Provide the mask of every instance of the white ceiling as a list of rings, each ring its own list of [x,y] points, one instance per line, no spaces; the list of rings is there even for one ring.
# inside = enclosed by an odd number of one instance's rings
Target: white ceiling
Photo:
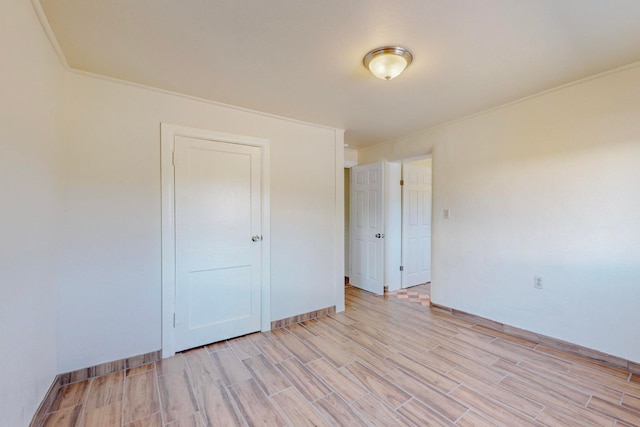
[[[355,148],[402,136],[587,76],[640,60],[640,0],[234,0],[39,0],[69,64],[73,68],[304,121],[346,129],[346,142]],[[402,45],[414,53],[414,63],[394,81],[376,80],[362,65],[362,57],[373,48],[390,44]]]

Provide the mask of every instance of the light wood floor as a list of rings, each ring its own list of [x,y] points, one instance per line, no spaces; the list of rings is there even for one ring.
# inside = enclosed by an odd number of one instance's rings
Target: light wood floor
[[[347,311],[265,334],[259,333],[189,351],[160,362],[66,386],[60,390],[43,425],[60,427],[73,426],[285,426],[413,426],[478,426],[493,425],[516,426],[640,426],[640,378],[625,371],[604,366],[524,340],[493,332],[428,308],[389,297],[378,297],[347,286]]]

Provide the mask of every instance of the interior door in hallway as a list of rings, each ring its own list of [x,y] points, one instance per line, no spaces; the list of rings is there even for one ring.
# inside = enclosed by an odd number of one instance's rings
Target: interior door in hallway
[[[402,287],[405,288],[431,281],[431,215],[432,195],[431,170],[425,167],[408,164],[403,164],[402,206]]]
[[[262,244],[261,237],[261,151],[259,147],[180,136],[176,136],[174,154],[175,176],[175,255],[176,259],[175,318],[175,351],[183,350],[260,330],[261,322],[261,281],[260,269]]]
[[[351,167],[350,204],[350,256],[351,260],[350,277],[350,283],[354,286],[380,295],[384,294],[383,276],[384,272],[384,212],[383,208],[384,194],[384,173],[383,162],[373,164]]]

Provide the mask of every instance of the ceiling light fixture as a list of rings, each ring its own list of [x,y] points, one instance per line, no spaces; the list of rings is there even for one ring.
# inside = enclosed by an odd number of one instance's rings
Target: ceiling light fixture
[[[387,46],[374,49],[365,55],[363,62],[365,66],[370,70],[373,75],[381,79],[390,80],[398,76],[411,64],[413,57],[409,51],[401,47],[395,46]]]

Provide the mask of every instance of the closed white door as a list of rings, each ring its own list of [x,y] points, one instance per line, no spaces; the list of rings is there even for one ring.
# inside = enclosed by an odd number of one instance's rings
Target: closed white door
[[[431,207],[432,195],[431,174],[429,168],[406,164],[403,166],[402,207],[402,287],[405,288],[431,281]]]
[[[176,267],[175,308],[175,351],[182,350],[261,330],[261,286],[260,279],[261,245],[261,149],[257,147],[181,136],[176,136],[174,152],[175,178],[175,263]]]
[[[350,204],[350,251],[351,265],[349,278],[352,285],[357,287],[380,295],[384,294],[383,274],[384,258],[384,213],[383,209],[384,191],[384,175],[383,163],[351,167]]]

